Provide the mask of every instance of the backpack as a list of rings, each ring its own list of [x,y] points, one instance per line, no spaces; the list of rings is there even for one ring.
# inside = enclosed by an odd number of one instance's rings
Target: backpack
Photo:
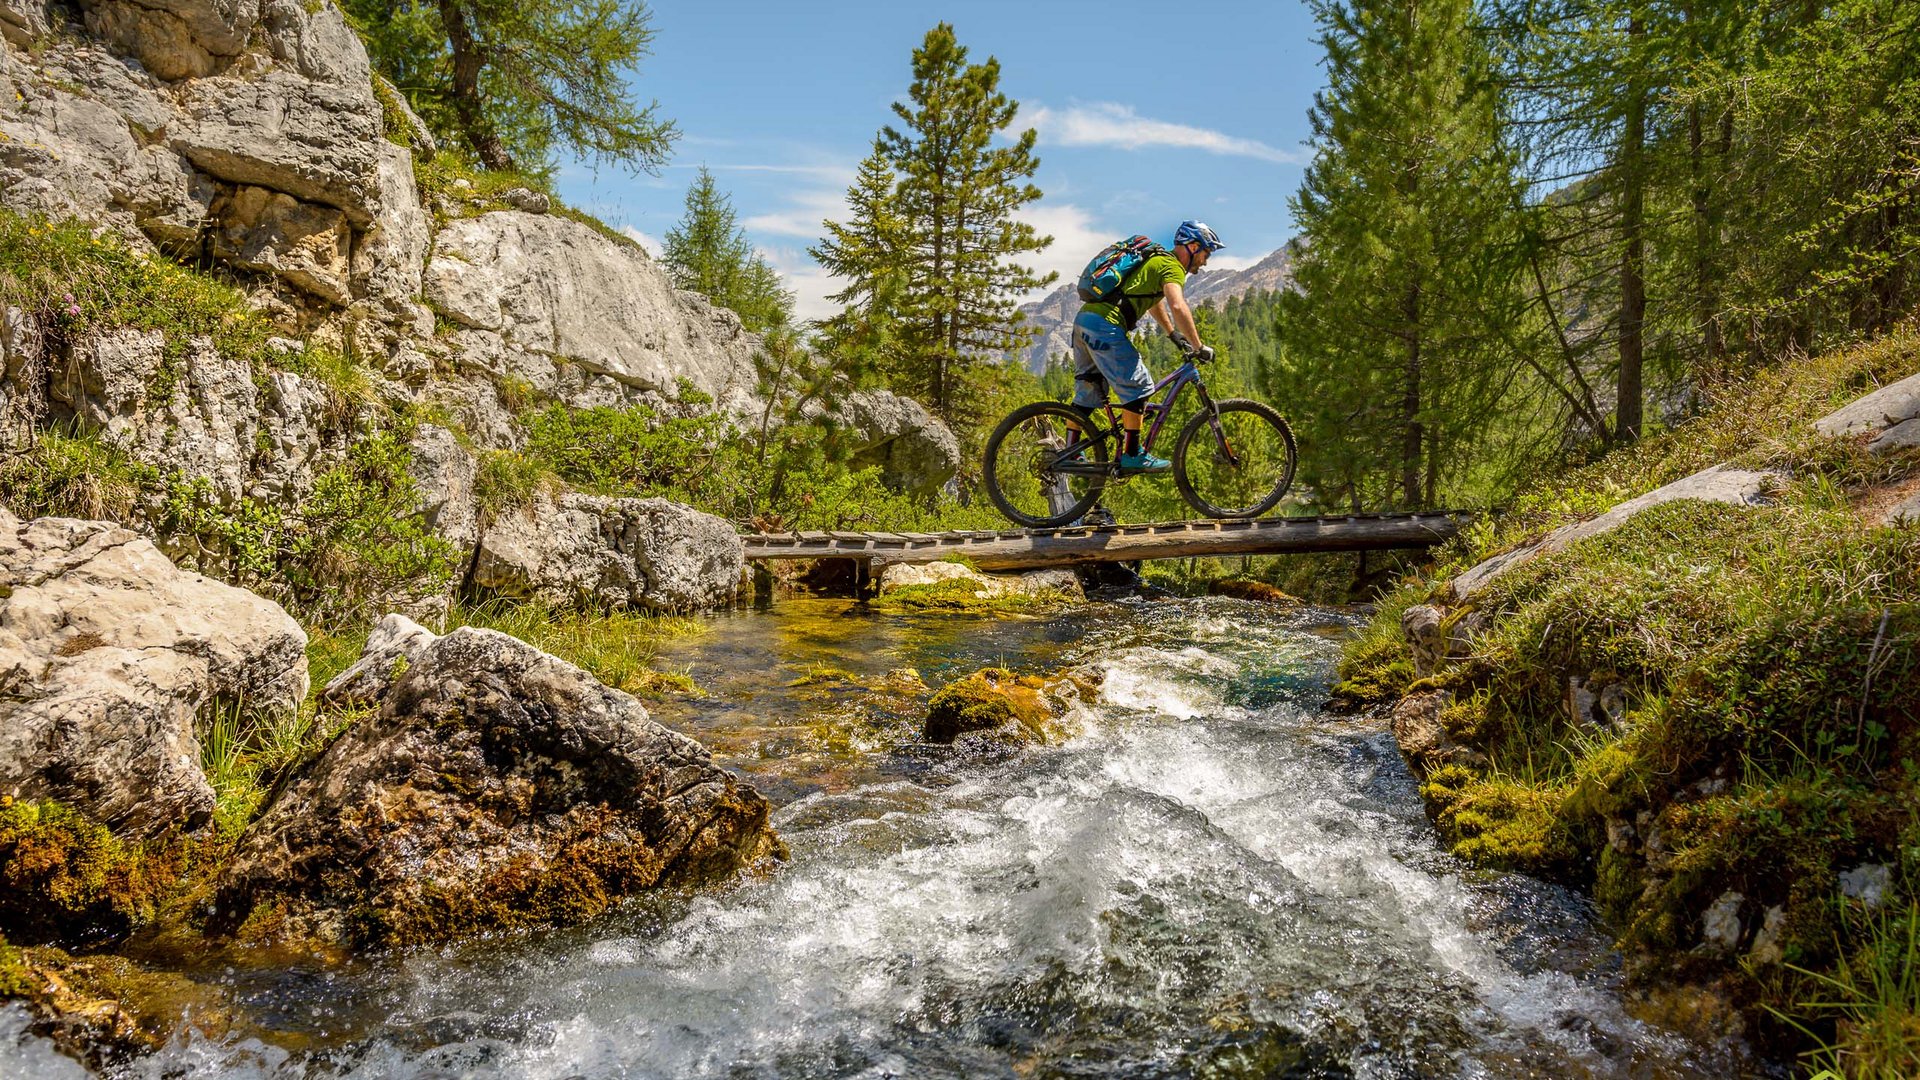
[[[1136,235],[1125,240],[1115,242],[1104,249],[1087,265],[1078,278],[1077,289],[1080,299],[1086,303],[1117,302],[1120,297],[1121,284],[1127,275],[1152,256],[1169,254],[1164,248],[1146,236]]]

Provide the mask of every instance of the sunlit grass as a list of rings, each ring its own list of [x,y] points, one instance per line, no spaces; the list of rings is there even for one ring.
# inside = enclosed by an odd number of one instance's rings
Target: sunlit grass
[[[697,618],[616,611],[602,612],[557,612],[541,604],[498,601],[474,606],[459,606],[451,613],[445,629],[472,626],[501,631],[582,668],[612,688],[640,695],[695,691],[697,687],[686,670],[661,670],[657,662],[661,643],[704,634],[708,624]]]

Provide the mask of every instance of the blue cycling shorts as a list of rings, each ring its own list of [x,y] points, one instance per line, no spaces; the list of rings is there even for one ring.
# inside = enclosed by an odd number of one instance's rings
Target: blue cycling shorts
[[[1106,402],[1106,389],[1110,385],[1117,400],[1124,404],[1146,396],[1153,388],[1153,378],[1143,359],[1123,329],[1097,314],[1083,311],[1074,320],[1072,339],[1075,377],[1074,403],[1085,408],[1098,408]]]

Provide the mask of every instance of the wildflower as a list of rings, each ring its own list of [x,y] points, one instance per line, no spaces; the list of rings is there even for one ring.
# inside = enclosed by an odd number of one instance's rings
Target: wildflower
[[[79,316],[81,312],[79,307],[72,293],[64,293],[62,298],[65,303],[65,311],[68,316],[73,317]]]

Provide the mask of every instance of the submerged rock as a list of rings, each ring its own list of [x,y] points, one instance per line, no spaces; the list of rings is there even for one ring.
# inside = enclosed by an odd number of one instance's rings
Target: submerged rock
[[[75,957],[51,947],[15,948],[0,938],[0,1000],[19,1000],[33,1017],[27,1031],[50,1040],[68,1054],[96,1071],[161,1048],[187,1023],[205,1035],[220,1037],[231,1025],[223,993],[177,974],[147,970],[129,960],[114,956]]]
[[[949,743],[966,734],[985,733],[1018,742],[1057,742],[1061,721],[1073,701],[1098,694],[1098,681],[1081,672],[1064,672],[1048,677],[1017,675],[1003,668],[992,667],[977,671],[942,688],[930,701],[924,734],[932,742]]]
[[[211,817],[215,795],[203,772],[193,721],[202,710],[215,705],[268,712],[297,708],[308,687],[304,631],[277,603],[176,567],[150,542],[111,523],[46,517],[23,523],[0,507],[0,795],[61,801],[123,834],[154,835],[176,826],[195,827]]]
[[[785,850],[767,824],[768,804],[754,789],[714,766],[705,747],[654,722],[636,700],[555,657],[499,632],[465,627],[441,638],[391,616],[372,640],[366,660],[329,687],[337,696],[384,701],[378,714],[355,725],[280,793],[242,837],[217,886],[217,909],[209,931],[249,939],[282,939],[310,945],[401,945],[442,941],[490,931],[587,920],[639,890],[713,882]]]

